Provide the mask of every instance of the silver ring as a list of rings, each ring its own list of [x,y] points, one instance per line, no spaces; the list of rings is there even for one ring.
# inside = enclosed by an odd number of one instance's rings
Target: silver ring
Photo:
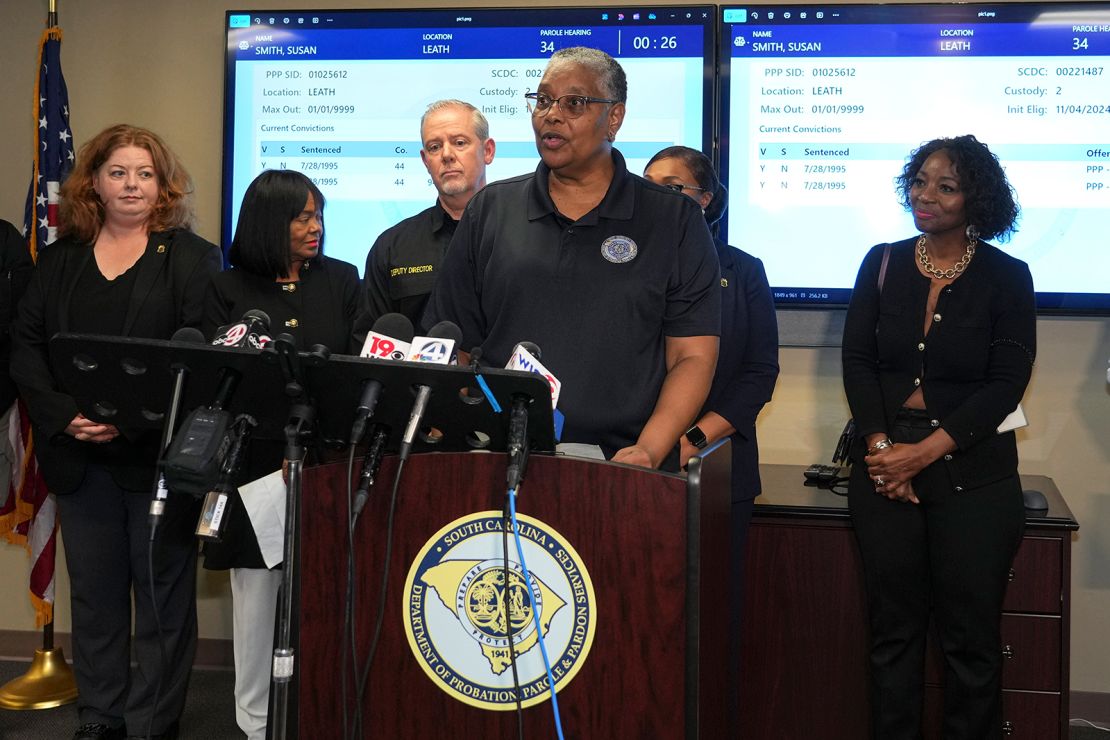
[[[874,480],[876,486],[880,487],[884,487],[885,485],[885,481],[880,477],[876,477]]]

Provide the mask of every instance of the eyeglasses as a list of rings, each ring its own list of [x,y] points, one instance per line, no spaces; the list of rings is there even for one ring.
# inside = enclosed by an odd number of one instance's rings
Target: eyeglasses
[[[706,188],[699,187],[678,183],[665,183],[661,185],[676,192],[681,193],[685,190],[689,190],[703,192],[709,192]]]
[[[528,109],[533,116],[544,115],[551,109],[553,105],[558,104],[561,111],[569,118],[576,118],[582,116],[590,103],[603,103],[612,104],[620,101],[615,100],[572,94],[567,94],[555,98],[543,93],[526,93],[524,97],[529,100]]]

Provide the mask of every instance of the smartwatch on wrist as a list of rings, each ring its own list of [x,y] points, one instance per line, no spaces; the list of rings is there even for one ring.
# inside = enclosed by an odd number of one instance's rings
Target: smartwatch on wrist
[[[708,444],[708,439],[702,430],[695,424],[686,431],[684,435],[688,442],[698,449],[705,449]]]

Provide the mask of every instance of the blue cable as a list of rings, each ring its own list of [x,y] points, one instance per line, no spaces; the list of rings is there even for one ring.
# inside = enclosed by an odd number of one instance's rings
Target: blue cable
[[[478,385],[496,413],[500,414],[502,409],[492,392],[483,376],[476,372],[475,375]]]
[[[517,551],[520,558],[522,571],[525,577],[527,595],[533,611],[533,619],[548,679],[555,725],[559,740],[564,739],[554,681],[539,619],[539,612],[533,599],[533,584],[531,576],[526,564],[520,538],[515,506],[516,490],[510,488],[508,492],[509,498],[510,514]],[[512,637],[511,631],[509,637],[510,641]]]

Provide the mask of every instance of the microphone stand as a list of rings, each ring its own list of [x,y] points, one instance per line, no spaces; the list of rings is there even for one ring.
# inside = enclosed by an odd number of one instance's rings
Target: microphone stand
[[[292,634],[293,614],[295,601],[297,542],[299,534],[297,521],[302,489],[302,474],[307,444],[313,439],[316,419],[315,401],[306,393],[301,354],[296,351],[292,338],[283,333],[264,352],[268,359],[277,360],[282,370],[287,395],[296,399],[290,409],[287,423],[284,429],[286,442],[284,456],[287,462],[286,528],[283,555],[283,568],[277,617],[277,633],[273,653],[271,680],[271,701],[272,715],[269,724],[269,737],[275,740],[285,740],[289,723],[289,700],[290,686],[295,673],[295,653]],[[304,359],[315,366],[325,364],[329,354],[326,348],[318,345]]]
[[[302,487],[302,473],[307,441],[311,439],[316,410],[307,398],[290,409],[289,422],[285,428],[286,438],[287,481],[286,528],[283,556],[283,570],[279,602],[277,638],[274,646],[271,681],[273,714],[270,737],[274,740],[285,740],[288,722],[289,690],[294,674],[295,654],[292,637],[296,552],[298,529],[297,517]]]
[[[171,444],[177,425],[183,397],[185,384],[189,369],[183,365],[174,366],[174,382],[162,430],[159,449],[159,458],[156,467],[155,489],[149,512],[150,532],[149,539],[152,544],[155,539],[156,531],[162,517],[168,496],[168,491],[165,481],[163,457]]]

